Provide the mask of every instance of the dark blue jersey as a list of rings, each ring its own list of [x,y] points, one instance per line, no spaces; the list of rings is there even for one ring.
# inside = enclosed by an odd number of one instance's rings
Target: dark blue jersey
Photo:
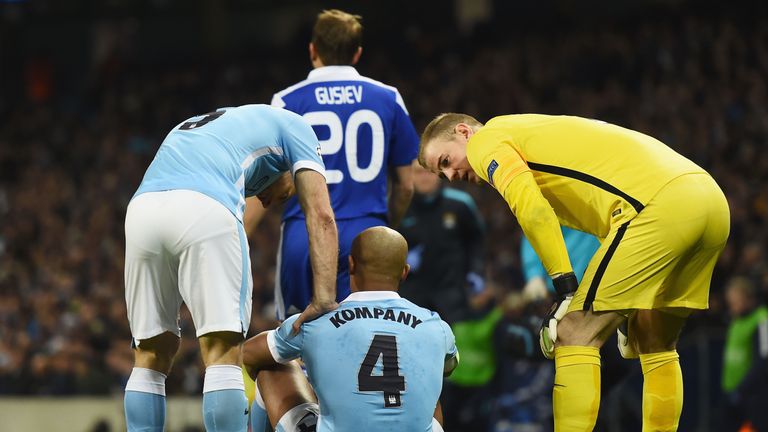
[[[418,136],[411,122],[401,96],[395,88],[362,76],[352,66],[327,66],[312,70],[307,79],[274,95],[272,105],[290,110],[302,116],[313,128],[319,140],[332,206],[337,219],[346,219],[372,215],[387,217],[387,173],[389,168],[408,165],[416,158],[418,151]],[[286,205],[283,219],[303,218],[297,199],[293,198]]]

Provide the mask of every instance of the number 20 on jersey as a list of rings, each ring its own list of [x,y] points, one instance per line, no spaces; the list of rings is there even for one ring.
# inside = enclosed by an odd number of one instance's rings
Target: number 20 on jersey
[[[351,179],[359,183],[366,183],[375,179],[381,171],[384,161],[384,131],[381,119],[373,110],[362,109],[354,112],[348,119],[345,128],[336,112],[329,111],[320,111],[304,113],[303,118],[312,126],[323,126],[329,128],[330,133],[327,139],[319,140],[322,155],[332,155],[338,153],[344,147],[348,171]],[[358,132],[360,127],[365,124],[369,125],[372,133],[371,142],[371,160],[367,167],[361,167],[358,158]],[[336,184],[345,180],[343,171],[335,169],[326,169],[327,184]]]

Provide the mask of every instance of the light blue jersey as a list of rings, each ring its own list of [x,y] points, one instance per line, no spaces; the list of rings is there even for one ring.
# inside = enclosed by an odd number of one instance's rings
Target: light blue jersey
[[[417,306],[393,292],[353,292],[336,310],[313,321],[303,324],[299,335],[291,336],[292,326],[298,315],[292,316],[268,336],[269,349],[277,362],[284,362],[301,357],[306,366],[309,379],[318,397],[321,412],[317,432],[363,430],[367,432],[414,431],[424,432],[431,431],[433,414],[442,389],[444,361],[458,354],[450,327],[436,313]]]
[[[148,169],[134,197],[147,192],[183,189],[197,191],[220,202],[242,221],[246,197],[254,196],[271,184],[283,173],[290,170],[294,175],[299,169],[308,168],[324,174],[324,165],[319,153],[318,141],[311,127],[299,116],[289,111],[265,105],[245,105],[239,107],[223,108],[211,113],[190,118],[176,126],[166,137]]]
[[[579,281],[580,281],[590,261],[600,245],[599,241],[595,236],[573,229],[562,227],[563,236],[575,275]],[[521,253],[524,277],[526,282],[535,277],[540,277],[544,278],[550,291],[554,293],[554,287],[550,278],[535,251],[527,238],[523,237],[521,243]]]

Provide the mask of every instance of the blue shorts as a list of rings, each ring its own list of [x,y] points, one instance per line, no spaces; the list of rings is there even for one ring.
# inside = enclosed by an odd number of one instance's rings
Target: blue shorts
[[[276,315],[278,320],[283,320],[294,313],[302,312],[310,302],[312,297],[313,280],[309,254],[308,236],[304,218],[292,218],[284,221],[282,225],[281,236],[276,273],[275,290]],[[383,217],[368,216],[357,218],[336,220],[339,236],[339,252],[337,286],[337,302],[344,299],[350,294],[350,288],[348,258],[353,240],[361,232],[370,227],[387,225],[386,221]]]

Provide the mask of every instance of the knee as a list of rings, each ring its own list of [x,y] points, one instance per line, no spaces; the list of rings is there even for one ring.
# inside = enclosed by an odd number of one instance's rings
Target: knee
[[[180,345],[180,339],[174,335],[166,336],[162,335],[157,337],[142,341],[140,341],[135,351],[135,363],[136,367],[141,367],[158,371],[167,375],[171,370],[173,359]]]
[[[610,312],[595,314],[591,312],[587,312],[576,311],[568,314],[557,324],[557,337],[556,346],[582,346],[601,347],[618,326],[622,318],[618,313]]]
[[[239,366],[242,362],[242,346],[243,338],[241,334],[232,332],[218,332],[206,334],[200,337],[200,342],[202,359],[206,367],[214,365],[223,365],[230,364]]]
[[[675,349],[680,330],[684,321],[684,318],[662,316],[657,313],[641,313],[639,312],[632,317],[629,322],[629,331],[630,343],[634,343],[638,352],[642,354],[646,354],[670,351]]]
[[[600,346],[600,344],[596,344],[593,335],[581,328],[578,321],[573,314],[568,314],[557,324],[557,337],[556,346]]]

